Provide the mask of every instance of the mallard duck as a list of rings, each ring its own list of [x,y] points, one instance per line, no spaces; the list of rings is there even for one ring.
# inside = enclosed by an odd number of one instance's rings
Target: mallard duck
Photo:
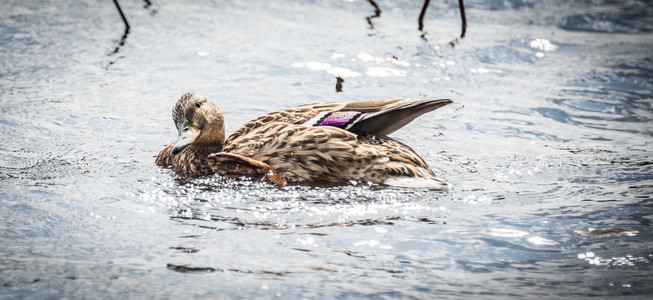
[[[437,178],[424,161],[409,147],[386,136],[423,114],[452,103],[450,99],[424,100],[413,100],[397,99],[309,104],[270,113],[247,122],[226,139],[223,114],[215,104],[197,93],[190,92],[181,96],[173,107],[172,114],[178,133],[177,141],[166,146],[157,157],[156,164],[160,166],[171,166],[178,174],[194,176],[217,174],[232,176],[260,176],[278,184],[293,183],[314,184],[318,183],[345,184],[353,180],[393,186],[415,186],[433,188],[445,188],[447,183]]]

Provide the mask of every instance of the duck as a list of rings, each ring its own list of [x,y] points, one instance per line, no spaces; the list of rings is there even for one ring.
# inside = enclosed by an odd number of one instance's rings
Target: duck
[[[450,99],[417,100],[397,99],[388,99],[347,102],[315,103],[280,110],[263,115],[244,124],[227,137],[225,133],[224,117],[219,107],[205,97],[195,92],[188,92],[179,97],[172,110],[172,116],[177,132],[177,140],[164,147],[156,158],[155,165],[172,168],[180,176],[203,176],[217,174],[230,177],[250,177],[270,181],[279,185],[292,184],[320,184],[345,185],[354,182],[362,182],[386,186],[443,189],[449,187],[448,183],[438,178],[421,157],[410,147],[387,136],[424,114],[453,103]]]

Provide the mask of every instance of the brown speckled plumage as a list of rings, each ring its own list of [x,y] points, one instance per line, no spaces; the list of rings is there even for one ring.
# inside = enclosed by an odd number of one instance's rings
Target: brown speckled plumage
[[[379,184],[388,184],[388,178],[420,178],[444,186],[422,159],[409,147],[386,136],[422,114],[451,103],[449,99],[415,101],[398,99],[367,101],[348,103],[321,103],[304,105],[267,114],[246,123],[225,140],[224,135],[224,125],[221,112],[214,104],[196,93],[187,93],[180,98],[173,110],[173,118],[180,133],[180,140],[165,147],[157,157],[156,164],[162,166],[172,166],[176,172],[185,175],[203,175],[233,173],[224,171],[225,166],[216,159],[220,152],[241,156],[268,166],[287,181],[297,183],[345,183],[351,180],[368,181]],[[182,139],[183,124],[187,120],[190,128],[199,132],[191,142]],[[248,163],[238,161],[242,166]]]

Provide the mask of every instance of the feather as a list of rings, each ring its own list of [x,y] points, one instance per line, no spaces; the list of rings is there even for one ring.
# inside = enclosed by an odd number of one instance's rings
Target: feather
[[[399,129],[421,115],[428,112],[452,103],[451,99],[439,99],[435,100],[419,100],[415,101],[407,100],[400,101],[393,103],[387,103],[383,110],[375,112],[369,113],[353,123],[348,129],[349,131],[360,134],[364,133],[368,134],[387,135]],[[345,110],[349,108],[349,104],[342,109]]]

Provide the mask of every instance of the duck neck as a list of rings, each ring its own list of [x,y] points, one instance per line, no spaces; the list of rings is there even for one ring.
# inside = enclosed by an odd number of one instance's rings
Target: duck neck
[[[209,154],[212,153],[221,152],[224,146],[225,142],[225,131],[223,126],[207,126],[203,131],[199,139],[193,144],[197,149],[198,151],[202,151],[202,153],[208,152]]]
[[[206,155],[214,153],[221,152],[223,148],[224,144],[225,143],[216,143],[212,144],[196,144],[191,146],[193,147],[195,152],[199,154],[206,154]]]

